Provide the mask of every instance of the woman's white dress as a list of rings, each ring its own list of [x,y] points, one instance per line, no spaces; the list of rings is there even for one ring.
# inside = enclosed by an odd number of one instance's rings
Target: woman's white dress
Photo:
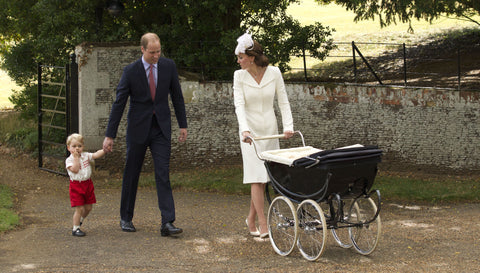
[[[276,95],[278,104],[282,117],[283,131],[293,131],[293,120],[289,103],[281,71],[276,67],[272,66],[268,66],[259,85],[247,70],[237,70],[234,74],[234,81],[233,85],[235,110],[239,126],[239,131],[243,163],[243,183],[265,183],[270,180],[266,171],[263,161],[258,158],[252,145],[242,142],[242,138],[241,133],[249,130],[252,136],[262,136],[278,134],[278,128],[274,108],[274,101]],[[258,152],[279,149],[279,139],[273,139],[271,140],[260,140],[256,141]]]

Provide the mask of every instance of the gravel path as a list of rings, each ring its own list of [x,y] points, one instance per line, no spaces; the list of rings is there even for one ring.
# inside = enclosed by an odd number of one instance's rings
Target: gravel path
[[[107,185],[105,177],[94,177],[98,202],[82,227],[88,236],[80,238],[71,236],[71,219],[73,212],[69,205],[67,178],[37,170],[36,162],[22,155],[12,156],[12,151],[0,146],[0,182],[11,186],[17,194],[17,208],[22,218],[22,224],[18,229],[0,235],[0,272],[321,272],[478,272],[480,267],[480,245],[478,237],[480,230],[480,204],[451,204],[434,207],[422,205],[384,203],[382,210],[382,236],[376,250],[368,256],[363,256],[352,250],[338,247],[329,233],[325,251],[317,262],[307,262],[296,249],[287,258],[276,254],[268,241],[256,240],[249,236],[244,221],[248,208],[249,197],[191,192],[174,192],[177,211],[176,225],[184,229],[184,233],[177,237],[160,237],[160,215],[156,203],[155,189],[139,189],[134,220],[137,233],[123,233],[119,227],[119,207],[120,189]]]

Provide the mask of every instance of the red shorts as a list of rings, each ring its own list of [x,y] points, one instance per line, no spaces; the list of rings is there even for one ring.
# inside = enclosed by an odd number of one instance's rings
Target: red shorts
[[[91,179],[89,179],[85,181],[74,181],[70,180],[69,192],[70,194],[71,207],[82,206],[88,204],[93,204],[97,202],[95,196],[93,183]]]

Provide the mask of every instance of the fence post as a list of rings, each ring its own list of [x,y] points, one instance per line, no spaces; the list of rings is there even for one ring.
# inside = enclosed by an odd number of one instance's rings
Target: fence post
[[[42,158],[42,104],[42,67],[41,63],[38,63],[37,66],[37,89],[37,115],[38,145],[38,166],[40,169],[43,165]]]
[[[79,116],[78,93],[78,65],[76,62],[76,54],[72,53],[70,56],[71,60],[70,67],[70,100],[67,100],[67,104],[70,104],[70,112],[66,114],[71,116],[68,123],[66,124],[70,123],[69,127],[70,131],[67,131],[67,135],[75,132],[79,132]]]
[[[407,71],[406,54],[406,45],[407,44],[403,43],[403,54],[404,70],[403,68],[404,76],[404,85],[407,86]]]
[[[354,52],[357,51],[359,55],[367,67],[377,80],[381,85],[383,85],[382,81],[380,79],[377,75],[374,70],[370,65],[367,60],[353,42],[352,41],[352,45]],[[356,72],[356,68],[355,66],[355,70]]]
[[[355,45],[354,41],[351,42],[352,46],[352,54],[353,58],[354,74],[354,80],[356,84],[357,82],[357,71],[356,64],[355,49]]]
[[[65,139],[67,138],[71,131],[71,108],[70,97],[71,89],[70,82],[71,78],[70,73],[70,64],[68,63],[66,64],[65,65],[65,108],[66,106],[65,118],[66,132]],[[69,155],[68,153],[68,149],[66,149],[66,154]]]
[[[458,83],[458,90],[462,89],[461,88],[461,72],[460,55],[460,50],[461,49],[457,48],[457,67]]]
[[[308,82],[307,73],[306,63],[305,48],[302,48],[303,59],[304,73],[305,81]]]

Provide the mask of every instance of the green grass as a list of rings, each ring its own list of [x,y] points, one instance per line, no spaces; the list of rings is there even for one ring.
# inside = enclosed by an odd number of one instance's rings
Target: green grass
[[[304,25],[312,24],[317,21],[336,30],[332,35],[335,43],[349,43],[355,41],[364,55],[367,56],[374,56],[390,49],[388,45],[384,45],[364,44],[358,45],[360,43],[384,43],[399,44],[406,43],[407,46],[421,44],[433,41],[434,37],[447,32],[457,31],[466,28],[477,28],[478,26],[471,22],[444,17],[440,17],[436,20],[430,22],[423,20],[412,20],[413,33],[408,31],[409,27],[408,23],[400,23],[394,24],[381,28],[377,17],[375,21],[364,21],[354,22],[355,15],[353,11],[348,11],[341,6],[333,4],[325,5],[320,5],[312,0],[302,0],[300,4],[291,5],[287,12]],[[310,68],[322,64],[340,61],[347,58],[328,57],[324,62],[311,58],[307,58],[307,67]],[[351,46],[341,44],[338,49],[330,52],[329,56],[351,56]],[[303,68],[303,60],[300,58],[293,58],[290,64],[293,68]],[[478,21],[480,20],[480,15],[472,17]]]
[[[375,189],[379,189],[383,200],[388,201],[437,203],[460,202],[480,202],[480,188],[479,181],[472,179],[461,179],[450,177],[442,177],[435,179],[427,179],[387,175],[378,175],[375,180],[373,187]],[[195,169],[190,171],[178,172],[172,172],[171,177],[172,188],[178,190],[201,192],[213,192],[225,194],[250,194],[250,186],[242,184],[242,169],[239,165],[234,167],[213,169]],[[143,174],[140,179],[140,186],[145,187],[154,187],[155,183],[152,174]]]
[[[10,188],[5,185],[0,185],[0,233],[14,228],[19,222],[19,217],[13,209],[13,201],[14,195],[10,189]]]
[[[319,5],[313,0],[303,0],[298,4],[292,5],[288,8],[287,12],[304,25],[312,24],[317,21],[336,30],[333,34],[334,40],[338,42],[350,42],[354,40],[360,42],[406,42],[419,40],[426,34],[431,34],[443,32],[450,29],[453,29],[477,26],[471,22],[442,17],[429,23],[428,21],[420,20],[412,20],[413,33],[408,32],[409,23],[398,23],[382,28],[380,26],[378,19],[374,21],[364,21],[354,22],[355,15],[353,11],[348,11],[341,6],[333,4],[325,5]],[[473,16],[474,19],[479,20],[480,16]]]
[[[393,201],[398,200],[402,201],[415,202],[440,203],[447,202],[462,202],[466,201],[471,202],[480,202],[480,188],[479,181],[474,179],[457,179],[453,178],[437,179],[418,179],[402,177],[388,176],[378,176],[375,182],[374,187],[380,190],[383,199]]]
[[[223,167],[225,168],[207,169],[195,169],[187,171],[182,171],[172,172],[170,177],[172,188],[177,190],[181,190],[205,192],[214,192],[228,194],[248,194],[250,191],[250,186],[242,184],[242,171],[241,167]],[[140,177],[139,185],[146,187],[154,187],[155,183],[153,174],[145,174]]]
[[[10,146],[14,147],[25,152],[33,152],[37,147],[37,140],[38,142],[36,123],[32,121],[25,120],[20,117],[20,113],[16,112],[4,113],[0,112],[0,144],[6,143]]]

